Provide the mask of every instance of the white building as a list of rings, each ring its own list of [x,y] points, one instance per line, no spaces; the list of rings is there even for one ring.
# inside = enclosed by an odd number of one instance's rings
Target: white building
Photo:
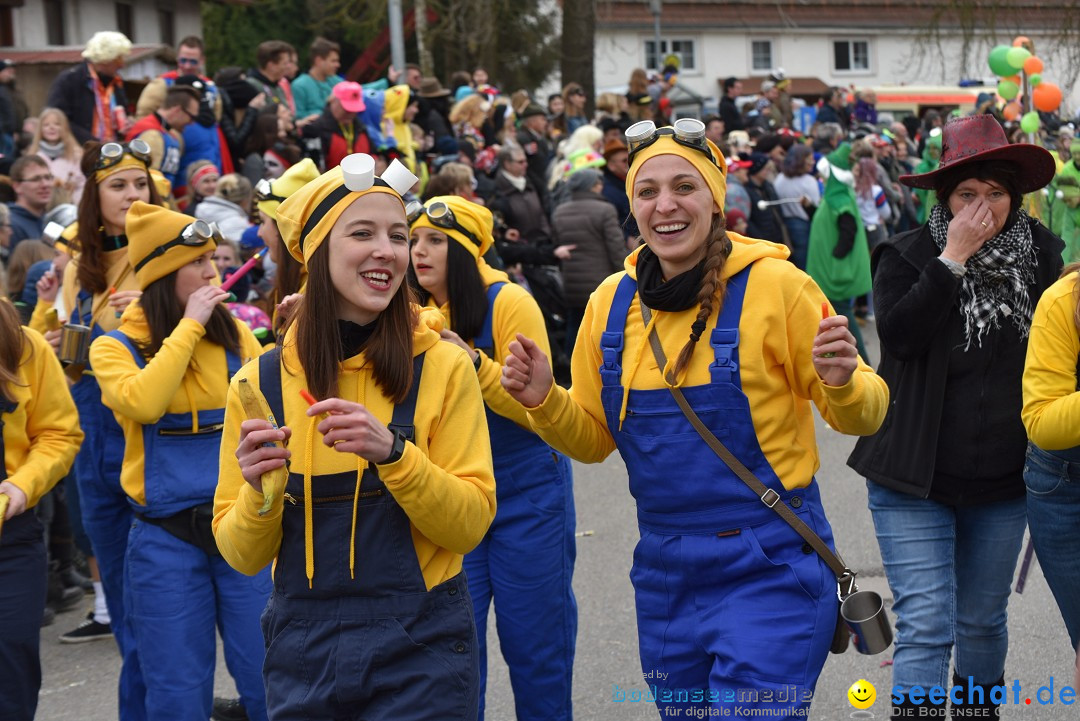
[[[1018,33],[1029,37],[1047,66],[1042,77],[1063,87],[1066,108],[1074,112],[1080,105],[1080,94],[1072,87],[1079,69],[1066,62],[1066,46],[1080,46],[1080,31],[1073,29],[1080,15],[1076,2],[969,2],[978,8],[965,21],[944,9],[956,2],[933,0],[916,2],[809,0],[770,2],[747,0],[662,0],[660,52],[655,53],[654,20],[649,0],[598,3],[595,68],[597,90],[625,86],[634,67],[656,70],[670,52],[682,60],[679,82],[690,90],[711,100],[706,107],[714,106],[722,94],[721,82],[730,75],[744,80],[744,93],[753,94],[770,72],[782,67],[793,80],[791,94],[813,102],[826,86],[861,87],[892,85],[955,85],[963,78],[993,79],[985,60],[993,45],[1010,44]],[[973,28],[964,62],[963,24]],[[938,16],[936,35],[929,29]],[[987,25],[992,17],[996,34]]]

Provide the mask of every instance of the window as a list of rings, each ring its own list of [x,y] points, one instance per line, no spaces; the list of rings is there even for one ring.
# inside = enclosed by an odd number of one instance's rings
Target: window
[[[0,6],[0,46],[9,47],[15,45],[13,30],[13,14],[11,6]]]
[[[176,45],[174,14],[172,10],[164,9],[159,9],[158,13],[160,37],[160,42],[171,47]]]
[[[834,52],[834,70],[838,72],[853,71],[870,71],[870,64],[869,41],[842,40],[833,42]]]
[[[661,39],[659,58],[657,56],[654,39],[646,39],[645,44],[645,69],[659,71],[663,69],[663,61],[670,54],[676,55],[680,61],[680,70],[685,71],[692,71],[696,70],[695,55],[695,44],[693,39]]]
[[[132,5],[125,3],[117,2],[115,5],[117,30],[133,42],[135,42],[134,29],[134,9]]]
[[[65,45],[65,30],[64,5],[63,0],[45,0],[44,5],[46,29],[46,39],[48,45]]]
[[[767,72],[771,71],[774,67],[772,47],[772,40],[753,40],[751,43],[751,67],[752,71]]]

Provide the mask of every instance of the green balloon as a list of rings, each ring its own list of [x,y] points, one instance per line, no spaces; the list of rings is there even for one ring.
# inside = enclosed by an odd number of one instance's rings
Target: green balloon
[[[1011,47],[1004,45],[999,45],[992,49],[988,58],[988,64],[991,70],[995,75],[1002,76],[1009,76],[1015,74],[1015,69],[1009,64],[1006,57]]]
[[[997,86],[997,92],[1004,100],[1013,100],[1019,94],[1019,88],[1017,84],[1008,80],[1000,80]]]
[[[1027,113],[1022,116],[1020,124],[1022,130],[1027,133],[1037,133],[1040,127],[1040,118],[1037,111],[1033,111]]]
[[[1022,69],[1024,63],[1031,55],[1030,51],[1022,47],[1011,47],[1006,54],[1006,62],[1012,69],[1017,70]]]
[[[1040,74],[1033,74],[1028,77],[1028,81],[1031,87],[1035,87],[1039,85],[1042,79]]]

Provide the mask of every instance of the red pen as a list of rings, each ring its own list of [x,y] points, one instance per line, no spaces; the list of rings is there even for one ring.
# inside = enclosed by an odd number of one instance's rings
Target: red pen
[[[824,301],[821,305],[822,315],[822,320],[825,320],[830,317],[828,302]],[[836,352],[827,352],[822,354],[818,357],[825,358],[832,358],[836,356]]]
[[[305,389],[301,389],[299,392],[303,399],[307,402],[309,406],[313,406],[318,402],[314,396],[310,392]],[[319,418],[325,419],[330,415],[324,412],[320,414]]]
[[[110,287],[109,292],[110,296],[114,295],[118,290],[114,287]],[[122,315],[122,311],[118,310],[115,313],[115,318],[120,318]]]

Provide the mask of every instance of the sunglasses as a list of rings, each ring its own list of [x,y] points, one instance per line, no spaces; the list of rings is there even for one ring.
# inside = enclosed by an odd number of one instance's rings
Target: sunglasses
[[[191,58],[177,58],[177,65],[185,65],[196,66],[200,64],[200,60]]]
[[[640,121],[629,127],[625,133],[629,152],[628,159],[631,164],[636,153],[648,147],[664,136],[670,136],[679,144],[696,150],[708,157],[716,165],[717,161],[709,147],[705,135],[705,125],[702,121],[691,118],[682,118],[675,121],[672,127],[667,127],[658,129],[653,121],[648,120]]]
[[[214,232],[209,224],[201,220],[197,220],[184,228],[176,238],[156,248],[136,264],[133,271],[137,272],[154,259],[163,255],[172,248],[177,246],[198,247],[205,245],[214,239]]]
[[[452,209],[443,201],[436,201],[431,203],[426,207],[414,200],[406,209],[407,219],[411,227],[419,219],[422,213],[426,215],[432,224],[439,228],[453,230],[460,233],[466,237],[478,247],[482,245],[480,240],[471,232],[467,230],[457,223]]]
[[[131,155],[148,167],[151,160],[151,150],[149,144],[140,139],[136,139],[126,144],[111,142],[101,145],[99,158],[95,167],[95,171],[103,170],[119,163],[125,153]]]
[[[264,178],[259,180],[255,187],[254,192],[256,201],[260,202],[271,201],[284,202],[286,198],[273,193],[270,181]]]

